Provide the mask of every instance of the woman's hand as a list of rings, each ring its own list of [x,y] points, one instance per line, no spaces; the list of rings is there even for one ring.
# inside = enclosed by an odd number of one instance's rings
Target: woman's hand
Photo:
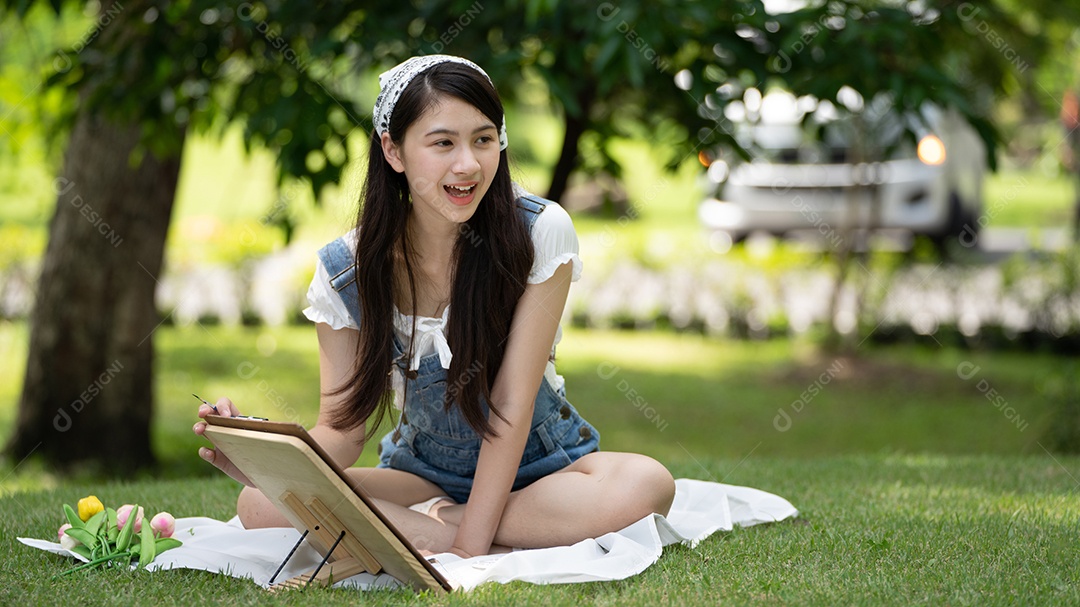
[[[233,479],[247,486],[254,486],[252,482],[237,468],[231,462],[227,457],[213,449],[201,446],[198,453],[201,458],[211,463]],[[241,415],[235,405],[227,398],[221,397],[216,404],[216,412],[207,404],[200,405],[197,414],[201,420],[211,413],[225,417],[235,417]],[[203,436],[207,425],[205,421],[200,421],[194,425],[193,430],[196,435]]]

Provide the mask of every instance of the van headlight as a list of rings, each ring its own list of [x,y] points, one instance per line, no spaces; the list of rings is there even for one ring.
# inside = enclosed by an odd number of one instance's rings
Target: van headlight
[[[935,166],[943,164],[946,158],[946,151],[942,140],[933,134],[925,136],[919,140],[917,147],[917,157],[924,163],[928,165]]]

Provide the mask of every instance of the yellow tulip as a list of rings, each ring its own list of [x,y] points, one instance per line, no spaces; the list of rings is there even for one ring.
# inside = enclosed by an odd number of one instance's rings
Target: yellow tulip
[[[78,514],[81,520],[85,522],[87,521],[96,514],[104,510],[104,507],[101,501],[94,495],[91,495],[78,501]]]

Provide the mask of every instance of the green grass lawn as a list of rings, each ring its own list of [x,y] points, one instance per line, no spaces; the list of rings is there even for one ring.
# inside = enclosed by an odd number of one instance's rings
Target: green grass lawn
[[[988,175],[985,184],[984,212],[991,227],[1030,227],[1049,228],[1070,226],[1074,212],[1075,182],[1064,175],[1045,176],[1036,170],[1020,171],[1004,171]]]
[[[559,351],[559,370],[567,377],[569,397],[602,432],[604,449],[640,451],[658,457],[677,475],[756,487],[788,497],[801,511],[799,520],[716,535],[694,550],[675,546],[642,575],[621,582],[551,586],[489,585],[463,596],[441,597],[382,592],[362,599],[377,604],[898,604],[1064,604],[1080,602],[1077,568],[1080,512],[1080,458],[1047,454],[1040,436],[1049,421],[1048,387],[1063,378],[1065,361],[1047,355],[984,352],[904,346],[864,350],[839,362],[808,343],[722,341],[689,334],[568,330]],[[182,516],[207,515],[222,519],[233,515],[237,485],[219,476],[193,453],[200,443],[190,432],[196,404],[192,390],[207,398],[228,394],[251,414],[312,424],[317,410],[317,352],[311,328],[164,328],[159,331],[158,410],[153,433],[162,470],[124,483],[59,478],[39,462],[0,470],[0,524],[9,554],[0,577],[0,603],[54,604],[77,600],[91,604],[263,603],[340,604],[356,602],[352,592],[319,590],[283,598],[272,597],[248,582],[192,571],[158,573],[94,572],[51,583],[47,576],[68,566],[64,560],[14,543],[14,536],[51,537],[61,520],[60,505],[92,492],[108,503],[140,502]],[[11,428],[26,339],[25,325],[0,323],[0,430]],[[1022,430],[986,398],[980,380],[1004,397],[1025,425]],[[780,432],[774,422],[780,409],[789,412],[790,428]],[[980,368],[966,381],[956,370],[965,361]],[[831,369],[835,374],[824,384],[821,375]],[[360,463],[375,462],[369,450]]]
[[[558,369],[567,379],[568,398],[602,431],[604,449],[643,452],[670,464],[699,458],[790,457],[893,453],[1044,455],[1039,443],[1052,409],[1050,389],[1067,374],[1067,361],[1047,354],[931,349],[914,345],[862,350],[857,356],[827,356],[811,343],[780,340],[757,342],[722,340],[691,334],[567,329],[558,351]],[[245,414],[314,425],[318,409],[318,353],[314,329],[308,325],[279,328],[184,327],[162,327],[157,333],[157,405],[153,436],[163,475],[173,477],[212,472],[194,453],[201,442],[190,431],[197,403],[191,393],[210,399],[229,395]],[[12,427],[25,357],[26,325],[0,323],[0,430]],[[987,395],[990,387],[1017,413],[1010,419]],[[29,479],[18,472],[0,484],[0,492],[12,482],[22,488]],[[957,371],[963,363],[980,370],[965,381]],[[365,452],[360,464],[375,464],[373,452]]]
[[[672,547],[643,574],[618,582],[545,586],[488,584],[470,593],[438,597],[401,592],[380,592],[359,597],[352,591],[316,589],[275,597],[246,581],[191,570],[157,573],[89,572],[54,582],[48,576],[69,566],[68,560],[15,544],[14,535],[50,538],[61,520],[60,505],[92,491],[108,503],[141,502],[182,515],[230,516],[237,487],[225,479],[67,485],[48,491],[19,493],[0,499],[0,525],[9,553],[0,576],[0,602],[7,604],[271,604],[504,605],[533,604],[651,606],[655,605],[778,604],[956,605],[1075,604],[1080,601],[1079,545],[1076,539],[1080,507],[1077,490],[1080,461],[1075,458],[907,455],[896,454],[803,458],[702,458],[672,465],[674,474],[760,487],[786,496],[802,510],[798,520],[717,534],[695,548]]]

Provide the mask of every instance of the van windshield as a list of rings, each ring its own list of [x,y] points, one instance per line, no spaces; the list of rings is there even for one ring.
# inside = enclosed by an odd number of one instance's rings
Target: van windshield
[[[891,109],[888,104],[873,104],[860,114],[861,125],[857,125],[850,114],[839,114],[832,105],[822,105],[810,112],[802,112],[795,103],[769,104],[769,94],[755,122],[741,122],[737,124],[737,136],[744,147],[751,151],[755,162],[779,164],[844,164],[856,162],[852,142],[860,141],[863,158],[886,160],[914,157],[914,146],[904,140],[904,123],[909,120]]]

